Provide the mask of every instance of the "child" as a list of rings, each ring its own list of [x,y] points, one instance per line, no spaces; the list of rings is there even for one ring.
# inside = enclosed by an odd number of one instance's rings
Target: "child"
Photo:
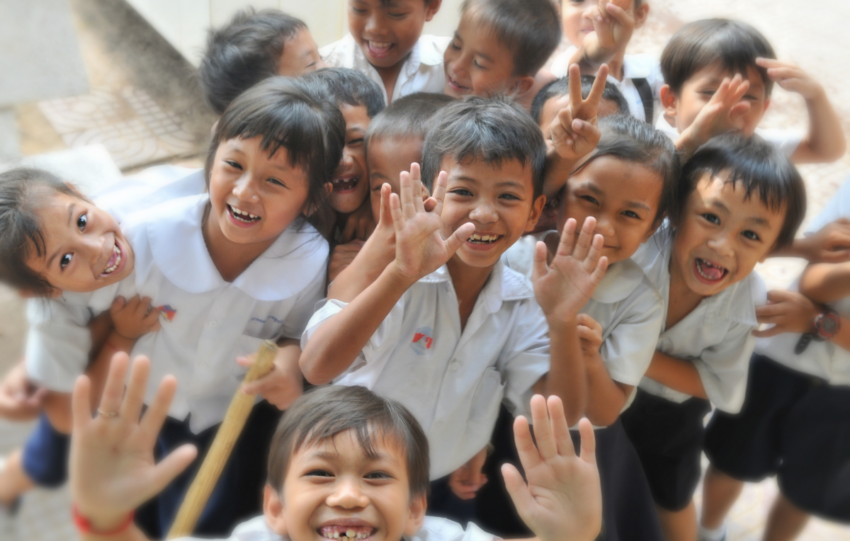
[[[661,91],[661,99],[666,119],[658,119],[657,127],[670,134],[679,150],[688,156],[713,136],[734,130],[742,131],[747,136],[758,133],[796,163],[830,162],[842,157],[846,146],[843,130],[822,86],[793,64],[777,61],[773,49],[761,33],[746,23],[722,19],[708,19],[687,24],[673,36],[662,54],[661,63],[665,84]],[[756,130],[770,102],[770,96],[774,81],[787,90],[798,93],[806,100],[809,117],[808,134],[804,136],[784,130]]]
[[[459,524],[425,515],[428,484],[428,442],[420,425],[402,405],[382,398],[361,387],[330,387],[313,390],[295,403],[276,430],[268,460],[268,477],[264,492],[263,515],[238,526],[230,539],[264,541],[357,538],[391,541],[410,539],[418,541],[490,541],[496,539],[469,523],[465,532]],[[154,495],[195,457],[196,451],[189,446],[179,449],[154,466],[153,439],[163,422],[176,384],[172,377],[161,382],[156,400],[138,421],[150,363],[142,357],[133,362],[126,398],[121,399],[128,358],[116,356],[99,410],[121,412],[121,416],[91,418],[84,406],[76,409],[71,468],[75,521],[83,539],[144,540],[145,536],[131,524],[133,508]],[[554,396],[547,401],[536,395],[531,403],[536,443],[532,440],[527,419],[519,418],[515,425],[517,445],[521,450],[527,485],[517,470],[507,465],[502,472],[519,511],[541,541],[571,540],[591,541],[599,531],[599,482],[595,467],[593,435],[586,420],[580,425],[585,447],[579,459],[569,439],[562,403]],[[75,388],[75,406],[89,402],[89,384],[83,377]]]
[[[368,386],[381,395],[403,400],[424,426],[432,443],[431,480],[444,478],[486,447],[502,400],[514,411],[524,411],[525,399],[535,388],[566,397],[568,417],[583,409],[583,375],[572,372],[580,368],[574,309],[582,304],[604,272],[605,260],[598,260],[598,237],[591,243],[590,222],[584,226],[574,252],[575,221],[565,231],[561,255],[548,270],[542,261],[535,276],[537,295],[546,300],[542,308],[535,303],[530,284],[501,264],[500,255],[525,231],[533,227],[545,200],[540,195],[545,149],[541,133],[530,117],[515,105],[502,100],[468,99],[447,105],[439,112],[423,148],[423,171],[427,189],[433,183],[436,209],[429,212],[411,180],[418,180],[418,166],[401,176],[402,215],[398,195],[391,195],[396,257],[350,304],[331,298],[313,317],[303,338],[302,370],[309,382]],[[560,288],[570,278],[574,287]],[[358,258],[352,265],[367,263]]]
[[[530,111],[532,117],[537,123],[548,140],[552,123],[560,111],[569,106],[569,77],[562,77],[545,85],[535,96]],[[628,105],[622,93],[610,81],[606,81],[604,87],[598,107],[597,116],[601,118],[617,114],[630,114]],[[588,99],[596,77],[589,75],[581,75],[581,94],[582,98]]]
[[[424,23],[431,20],[439,10],[442,0],[404,0],[390,2],[386,0],[349,0],[348,20],[349,34],[342,39],[322,48],[320,53],[329,66],[354,69],[363,73],[380,86],[387,104],[403,96],[418,92],[441,92],[445,83],[442,55],[449,40],[445,38],[422,34]]]
[[[565,76],[570,65],[578,63],[583,74],[591,75],[603,64],[607,64],[610,70],[608,80],[625,96],[631,116],[652,124],[661,112],[660,91],[664,81],[657,59],[649,55],[625,54],[630,39],[634,30],[643,26],[648,16],[650,7],[646,0],[561,0],[561,11],[563,31],[572,46],[553,59],[550,70],[557,77]]]
[[[811,514],[843,522],[849,520],[846,475],[848,469],[847,428],[850,400],[847,386],[850,382],[849,361],[847,267],[847,262],[810,264],[790,291],[773,291],[768,295],[772,303],[759,309],[759,321],[776,326],[756,333],[761,339],[757,341],[751,363],[746,398],[741,412],[733,416],[717,410],[706,428],[705,450],[710,462],[704,481],[700,538],[708,540],[722,539],[725,534],[724,518],[740,494],[745,482],[754,482],[776,474],[780,492],[771,509],[765,528],[764,540],[796,539]],[[850,217],[846,207],[850,184],[846,182],[809,228],[811,232],[840,217]]]
[[[557,21],[557,6],[550,0],[527,0],[520,2],[512,0],[465,0],[461,6],[461,18],[453,37],[445,51],[444,59],[445,73],[445,93],[454,97],[473,95],[485,96],[503,93],[515,95],[518,101],[528,110],[536,91],[549,80],[536,79],[538,72],[560,42],[561,31]]]
[[[306,24],[302,21],[279,10],[267,9],[256,11],[251,7],[236,13],[229,23],[218,29],[210,29],[206,50],[198,68],[198,77],[206,102],[217,115],[221,115],[227,107],[237,96],[263,79],[277,75],[296,77],[326,67]]]

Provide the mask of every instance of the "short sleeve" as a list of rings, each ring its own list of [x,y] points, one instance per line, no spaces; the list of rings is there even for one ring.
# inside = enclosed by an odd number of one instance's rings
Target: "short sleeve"
[[[27,309],[27,316],[29,328],[26,346],[26,367],[29,378],[52,391],[70,393],[73,389],[76,378],[84,373],[88,363],[91,346],[91,336],[87,325],[93,315],[87,307],[70,305],[56,300],[39,298],[30,300]]]
[[[648,284],[641,285],[640,296],[627,306],[627,315],[614,321],[615,326],[604,340],[601,350],[601,354],[609,374],[612,379],[623,384],[634,386],[639,384],[650,364],[662,329],[663,319],[663,307],[660,300]]]
[[[729,331],[722,341],[706,350],[693,362],[699,373],[702,382],[709,399],[718,409],[731,414],[738,413],[742,407],[745,396],[746,390],[750,358],[755,345],[755,337],[751,334],[755,327],[742,323],[733,323]]]
[[[532,388],[536,382],[550,371],[550,350],[549,327],[542,310],[534,299],[527,299],[517,302],[509,336],[497,361],[497,368],[502,375],[505,386],[504,399],[512,414],[530,416],[529,403],[533,393]]]
[[[850,218],[850,177],[842,185],[836,193],[828,202],[824,208],[806,229],[806,234],[812,234],[818,231],[828,224],[841,218]]]

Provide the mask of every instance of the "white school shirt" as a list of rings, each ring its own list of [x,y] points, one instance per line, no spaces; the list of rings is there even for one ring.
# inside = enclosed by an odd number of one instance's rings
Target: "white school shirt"
[[[146,402],[153,400],[160,380],[167,374],[175,375],[179,384],[168,415],[183,421],[190,415],[189,428],[197,433],[220,422],[247,369],[236,364],[236,357],[255,353],[263,339],[300,338],[317,300],[322,298],[329,245],[313,227],[299,220],[284,231],[266,251],[232,282],[223,280],[210,257],[203,237],[202,221],[209,200],[208,193],[167,202],[143,213],[136,213],[125,222],[125,234],[136,253],[135,275],[138,294],[150,297],[154,306],[161,311],[161,330],[146,334],[137,341],[132,355],[145,354],[152,360]]]
[[[756,128],[755,133],[775,148],[784,156],[790,159],[802,141],[803,135],[799,132],[791,130],[773,129],[766,129]],[[662,132],[675,142],[680,135],[677,128],[669,123],[663,114],[656,121],[655,128]]]
[[[617,88],[623,95],[629,107],[630,114],[639,120],[645,121],[652,124],[655,119],[646,119],[644,105],[633,79],[645,78],[652,92],[653,100],[653,117],[658,118],[662,111],[660,100],[660,89],[665,84],[658,59],[650,55],[640,54],[626,55],[623,60],[623,80],[621,81],[609,74],[607,81]],[[553,59],[550,70],[556,77],[566,77],[568,73],[570,60],[577,50],[576,46],[571,46]]]
[[[136,294],[134,273],[120,282],[90,293],[63,292],[62,296],[54,299],[31,299],[27,306],[28,333],[26,347],[26,366],[28,375],[32,380],[53,391],[67,393],[72,391],[76,377],[83,374],[88,364],[91,347],[91,335],[87,326],[93,317],[109,309],[116,296],[131,297]],[[206,186],[203,171],[171,166],[157,166],[125,179],[91,195],[96,205],[112,215],[120,224],[135,211],[141,211],[168,200],[203,193]]]
[[[465,327],[461,332],[457,297],[446,265],[421,279],[407,290],[378,328],[351,366],[334,380],[334,384],[363,386],[384,397],[394,399],[406,406],[422,426],[429,440],[431,452],[431,480],[437,479],[455,471],[489,443],[502,400],[514,414],[528,415],[533,385],[550,370],[548,325],[542,310],[536,302],[531,284],[519,274],[505,267],[500,260],[494,267],[476,302]],[[330,298],[312,317],[302,339],[302,349],[321,324],[332,324],[332,317],[347,304]]]
[[[734,414],[740,411],[745,396],[750,358],[756,341],[751,333],[758,328],[755,307],[766,303],[766,289],[760,277],[754,272],[715,295],[703,299],[696,308],[671,328],[664,328],[658,341],[658,350],[675,358],[692,361],[698,372],[709,399],[719,410]],[[668,228],[662,228],[632,257],[641,266],[664,299],[664,322],[669,301],[670,275],[669,268],[673,238]],[[692,396],[674,390],[648,378],[643,378],[639,387],[649,393],[677,403],[683,402]]]
[[[497,541],[501,538],[485,532],[473,523],[468,523],[465,529],[459,524],[448,519],[430,516],[425,516],[422,527],[414,536],[403,536],[402,541]],[[281,536],[272,531],[269,527],[264,516],[258,516],[237,526],[230,537],[218,541],[290,541],[289,536]],[[202,539],[193,537],[182,537],[176,541],[192,541]]]
[[[321,48],[319,52],[325,62],[332,67],[350,68],[364,73],[380,87],[386,103],[417,92],[443,93],[446,81],[443,63],[443,54],[452,38],[429,35],[421,35],[406,59],[404,60],[393,90],[392,100],[388,100],[383,81],[375,68],[369,63],[360,47],[350,33],[340,40]]]
[[[850,177],[848,177],[819,214],[808,226],[805,233],[807,236],[811,234],[815,233],[828,224],[841,218],[850,218]]]

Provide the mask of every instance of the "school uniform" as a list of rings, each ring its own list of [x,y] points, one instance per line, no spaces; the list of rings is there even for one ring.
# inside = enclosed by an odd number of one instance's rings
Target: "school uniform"
[[[623,60],[623,80],[621,81],[609,74],[607,81],[620,91],[628,103],[630,114],[639,120],[653,124],[663,111],[660,101],[660,89],[665,84],[658,59],[650,55],[640,54],[626,54]],[[577,52],[577,47],[571,46],[565,51],[555,57],[550,66],[550,70],[556,77],[564,77],[568,75],[570,58]]]
[[[755,133],[775,148],[782,155],[790,159],[802,141],[803,137],[802,133],[797,131],[780,129],[768,129],[756,128]],[[675,126],[671,125],[662,114],[657,120],[655,124],[655,128],[671,138],[674,142],[678,139],[680,134]]]
[[[365,74],[380,87],[386,104],[404,96],[418,92],[443,93],[446,81],[443,63],[443,54],[452,38],[429,35],[421,35],[419,39],[403,63],[393,90],[392,100],[388,98],[384,84],[377,70],[369,62],[351,34],[348,34],[340,40],[321,48],[319,52],[325,62],[332,67],[355,69]]]
[[[623,424],[639,455],[656,503],[663,508],[674,511],[682,510],[689,504],[701,476],[700,459],[704,437],[703,420],[713,404],[720,410],[735,413],[741,409],[746,388],[749,360],[755,341],[751,333],[758,328],[754,307],[766,303],[766,290],[759,276],[753,273],[713,296],[703,299],[698,306],[674,326],[661,330],[657,350],[672,357],[692,362],[699,374],[709,400],[693,397],[670,388],[645,376],[640,384],[632,407],[623,416]],[[644,270],[664,299],[665,315],[669,304],[670,284],[669,269],[673,238],[668,228],[662,228],[633,258]]]
[[[453,472],[485,447],[489,441],[502,401],[515,414],[528,415],[533,385],[548,372],[550,363],[548,325],[529,282],[500,262],[495,265],[462,331],[460,324],[457,298],[447,267],[443,267],[419,280],[404,293],[350,367],[334,380],[335,384],[364,386],[384,397],[394,399],[406,406],[424,429],[431,447],[431,480],[438,479]],[[330,298],[312,317],[301,341],[304,348],[320,325],[333,323],[333,316],[347,304]]]

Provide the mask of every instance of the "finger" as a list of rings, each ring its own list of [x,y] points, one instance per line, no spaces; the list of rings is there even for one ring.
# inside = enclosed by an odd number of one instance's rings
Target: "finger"
[[[544,242],[538,241],[535,246],[533,258],[533,281],[537,281],[547,274],[548,270],[547,259],[547,248]]]
[[[608,66],[604,63],[597,72],[597,74],[587,98],[584,103],[591,107],[593,112],[592,116],[596,116],[596,112],[604,91],[607,79]]]
[[[150,475],[151,482],[149,489],[151,495],[158,494],[190,465],[197,455],[197,450],[195,446],[191,444],[184,444],[170,453],[161,461],[157,463]]]
[[[760,338],[766,338],[778,335],[787,332],[785,328],[779,325],[776,325],[768,329],[760,330],[756,330],[752,332],[753,336]]]
[[[787,65],[787,64],[777,59],[774,59],[762,57],[756,57],[756,64],[761,67],[766,68],[770,68]]]
[[[579,430],[581,438],[581,449],[580,456],[583,461],[590,464],[596,465],[596,461],[595,448],[596,448],[595,433],[592,425],[587,418],[582,418],[579,422]]]
[[[446,193],[447,185],[447,172],[443,171],[440,171],[434,185],[434,192],[431,197],[436,203],[432,211],[438,215],[441,215]]]
[[[403,229],[403,222],[404,218],[402,212],[400,199],[398,195],[393,192],[390,196],[390,205],[391,215],[395,232],[398,233]]]
[[[547,402],[548,409],[551,422],[554,441],[559,455],[568,457],[575,456],[575,451],[573,443],[569,433],[569,431],[562,400],[558,397],[554,395],[548,397]]]
[[[532,438],[528,421],[524,416],[521,415],[516,417],[513,425],[515,442],[517,449],[520,461],[524,470],[528,471],[541,463],[540,456]]]
[[[502,465],[501,470],[505,485],[511,499],[515,506],[520,517],[528,516],[529,511],[535,504],[534,499],[516,467],[508,463]]]
[[[786,303],[776,303],[772,304],[769,304],[756,307],[756,316],[760,319],[766,317],[772,317],[786,312],[787,308]]]
[[[593,237],[589,251],[583,262],[584,268],[586,272],[592,272],[597,267],[600,256],[601,257],[604,246],[604,239],[602,235],[596,234]]]
[[[570,110],[574,112],[578,110],[582,103],[581,82],[581,78],[580,69],[578,64],[573,64],[569,66],[569,82]],[[563,126],[569,126],[569,123],[564,123]]]
[[[390,195],[392,192],[391,186],[387,183],[383,183],[381,187],[380,198],[381,196],[381,202],[379,214],[379,223],[384,224],[388,224],[392,219],[390,203]]]
[[[459,227],[445,242],[445,247],[447,252],[450,257],[463,245],[475,231],[475,226],[471,223],[466,223]]]
[[[238,365],[245,367],[250,367],[253,363],[254,361],[255,360],[244,356],[241,356],[236,359]]]
[[[98,409],[108,413],[115,412],[119,412],[124,392],[124,383],[129,361],[128,355],[123,352],[118,352],[113,355],[111,360],[107,377],[102,396],[99,404]]]
[[[591,278],[594,284],[597,285],[599,284],[604,276],[606,271],[608,267],[608,260],[606,256],[604,256],[599,259],[596,269],[592,272]]]
[[[158,387],[154,398],[149,404],[139,424],[140,432],[143,446],[152,445],[155,441],[167,416],[174,394],[176,390],[177,382],[174,377],[169,375],[163,378]]]
[[[832,263],[836,263],[843,262],[850,259],[850,249],[842,249],[840,250],[834,250],[828,251],[824,253],[821,259],[825,262]]]
[[[111,306],[110,311],[117,311],[122,309],[126,304],[126,299],[121,296],[117,296],[113,301]]]
[[[134,423],[138,422],[141,412],[146,391],[150,365],[149,360],[145,357],[137,357],[133,362],[130,371],[130,376],[125,397],[120,410],[121,417],[128,422]]]
[[[572,253],[575,240],[576,219],[570,218],[565,222],[559,243],[556,255],[559,257],[563,257],[568,256]]]
[[[414,193],[413,202],[417,212],[424,212],[423,197],[423,193],[427,193],[427,191],[419,178],[414,178],[411,173],[411,182],[413,183]],[[419,177],[419,166],[415,163],[411,163],[411,170],[415,169],[417,173],[416,176]]]
[[[553,431],[549,417],[545,399],[540,395],[534,395],[531,400],[531,410],[533,422],[535,439],[539,453],[542,459],[547,460],[554,458],[557,454],[557,447],[555,443]]]
[[[414,187],[413,182],[408,172],[402,172],[400,175],[400,193],[401,209],[405,220],[409,220],[414,218],[416,213],[416,208],[414,202]]]
[[[587,217],[582,226],[575,246],[573,250],[573,257],[581,261],[586,258],[593,242],[596,237],[593,234],[597,220],[593,217]]]
[[[635,24],[634,18],[631,14],[615,4],[611,3],[607,3],[607,13],[622,26],[629,29],[633,28]]]
[[[91,383],[87,376],[83,375],[78,377],[75,383],[72,395],[72,418],[73,426],[72,431],[77,434],[92,420],[92,416],[90,408],[90,393]]]
[[[577,326],[577,331],[580,339],[584,340],[594,345],[598,340],[598,336],[596,332],[592,329],[588,327],[583,325]]]

